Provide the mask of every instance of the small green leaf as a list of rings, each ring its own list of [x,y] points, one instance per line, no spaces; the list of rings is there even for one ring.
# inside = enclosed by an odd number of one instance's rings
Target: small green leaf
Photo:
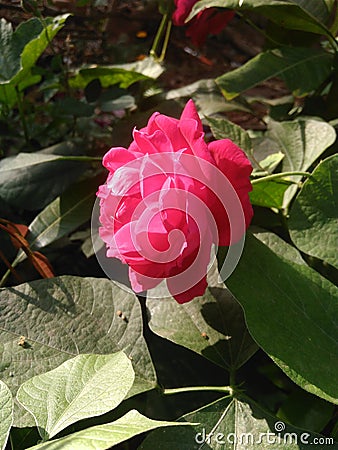
[[[299,171],[306,171],[320,156],[325,150],[335,142],[336,137],[336,133],[334,128],[326,122],[314,119],[301,118],[293,121],[281,122],[269,121],[268,130],[265,137],[276,142],[280,150],[285,156],[282,162],[282,172]],[[297,190],[297,186],[290,186],[286,192],[284,198],[283,206],[286,207],[290,202]],[[292,180],[298,182],[302,177],[293,175]]]
[[[333,155],[320,163],[312,173],[312,177],[305,182],[300,192],[296,198],[290,211],[290,217],[288,223],[291,239],[298,248],[305,253],[323,260],[338,268],[337,252],[336,245],[338,241],[338,213],[337,194],[336,190],[338,185],[338,155]]]
[[[244,309],[248,329],[255,340],[282,369],[290,378],[304,389],[334,403],[338,403],[338,393],[335,375],[338,371],[337,355],[338,351],[338,339],[337,328],[334,320],[337,316],[337,304],[338,292],[335,286],[306,265],[290,261],[271,250],[248,233],[242,256],[236,269],[227,281],[227,285]],[[279,238],[279,252],[285,251],[287,253],[290,246]]]
[[[226,99],[230,100],[236,97],[241,93],[273,77],[278,77],[282,78],[293,93],[297,96],[303,96],[307,95],[318,87],[331,74],[333,59],[333,55],[322,50],[318,50],[310,48],[283,47],[265,51],[257,55],[242,66],[217,78],[216,82]]]
[[[234,398],[222,398],[195,411],[184,415],[179,421],[197,422],[198,424],[175,429],[154,430],[142,443],[138,450],[152,450],[156,449],[167,450],[179,449],[184,450],[197,450],[201,449],[220,450],[245,449],[256,450],[300,450],[305,448],[318,449],[318,445],[311,445],[318,438],[324,438],[319,435],[285,424],[270,413],[264,410],[251,399],[239,396]],[[321,445],[321,448],[332,449],[338,448],[332,444]]]
[[[270,181],[261,182],[253,185],[253,190],[249,194],[251,203],[259,206],[271,208],[276,208],[281,209],[283,205],[283,201],[285,190],[293,183],[286,180],[268,180]]]
[[[100,80],[102,87],[108,87],[117,84],[119,84],[121,88],[127,88],[133,83],[144,80],[157,78],[163,71],[163,67],[151,58],[147,58],[142,61],[126,64],[111,66],[97,66],[79,69],[69,80],[69,84],[72,88],[83,89],[92,81],[96,79]]]
[[[252,150],[252,145],[251,140],[248,134],[244,129],[237,125],[225,119],[214,118],[208,117],[207,120],[211,128],[212,133],[216,139],[229,139],[233,141],[237,145],[248,154],[250,154]]]
[[[135,373],[135,382],[128,396],[154,388],[156,384],[155,372],[143,334],[142,314],[138,299],[135,295],[124,290],[108,279],[86,278],[71,276],[63,276],[50,279],[39,280],[13,287],[0,289],[0,308],[1,312],[0,333],[1,358],[0,376],[8,385],[14,395],[18,387],[29,378],[55,368],[69,359],[79,354],[87,353],[108,354],[123,350],[131,359]],[[15,426],[31,426],[20,410],[15,416]],[[25,336],[28,345],[25,349],[17,344],[21,335]],[[125,320],[117,315],[118,310],[123,312]]]
[[[280,163],[284,158],[285,155],[281,152],[278,152],[270,154],[263,159],[259,161],[259,168],[253,170],[252,176],[253,175],[255,176],[260,175],[266,175],[273,172]],[[255,155],[255,159],[257,162],[256,157],[256,153]]]
[[[131,410],[123,416],[114,422],[96,426],[86,429],[80,431],[65,437],[31,447],[27,450],[82,450],[86,449],[99,450],[106,450],[139,434],[161,427],[178,426],[187,425],[175,422],[159,421],[150,419],[144,416],[135,410]]]
[[[4,450],[5,449],[13,419],[13,401],[11,393],[9,389],[5,383],[0,380],[0,450]]]
[[[73,423],[86,418],[101,415],[117,407],[126,396],[133,384],[134,378],[134,373],[131,362],[123,352],[107,355],[84,354],[68,360],[58,367],[46,373],[38,375],[22,384],[17,392],[17,401],[33,415],[41,437],[45,440],[50,439]]]

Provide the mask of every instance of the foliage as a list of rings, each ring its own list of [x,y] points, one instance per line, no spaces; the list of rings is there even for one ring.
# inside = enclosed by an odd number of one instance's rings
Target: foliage
[[[105,17],[125,18],[123,6],[114,13],[107,1],[70,1],[63,7],[54,2],[25,1],[13,9],[16,20],[0,19],[0,336],[0,448],[5,450],[110,448],[153,449],[233,448],[240,439],[247,439],[241,448],[338,448],[335,406],[337,402],[337,251],[337,171],[338,77],[337,8],[333,0],[202,0],[195,2],[187,21],[208,7],[235,11],[234,26],[244,24],[265,38],[258,53],[211,77],[212,61],[202,55],[209,45],[195,51],[180,29],[171,41],[169,37],[174,2],[139,2],[149,28],[139,31],[136,45],[123,45],[129,30],[121,32],[114,45],[105,42]],[[208,273],[207,293],[181,306],[168,294],[149,292],[147,298],[137,297],[124,282],[111,282],[97,262],[105,252],[92,229],[98,228],[94,218],[96,191],[107,175],[100,162],[110,146],[129,146],[132,127],[142,128],[155,110],[179,118],[183,103],[191,97],[197,105],[208,140],[230,139],[243,149],[253,165],[250,198],[255,213],[239,263],[225,283],[218,278],[230,249],[217,248],[217,260]],[[180,88],[168,82],[170,46],[178,42],[180,50],[189,52],[205,69],[199,79],[185,77]],[[94,64],[76,56],[84,43],[73,34],[82,13],[88,32],[97,34],[103,52]],[[265,97],[259,89],[268,81],[283,86],[282,94]],[[125,266],[112,265],[117,280],[127,280]],[[211,37],[211,44],[226,46],[226,33]],[[254,122],[247,123],[241,118],[249,116]],[[154,28],[164,15],[156,35]]]

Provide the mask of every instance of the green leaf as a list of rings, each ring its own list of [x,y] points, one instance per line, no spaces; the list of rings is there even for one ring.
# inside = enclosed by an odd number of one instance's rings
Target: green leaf
[[[32,153],[19,153],[17,156],[4,158],[0,162],[0,199],[17,208],[31,210],[35,210],[45,207],[62,192],[83,172],[84,166],[81,162],[62,160],[63,155],[73,155],[77,153],[77,147],[75,143],[69,142],[64,142],[38,152]]]
[[[163,67],[151,58],[147,58],[142,61],[127,64],[107,66],[97,66],[78,69],[74,76],[69,78],[69,84],[72,88],[83,89],[92,81],[99,78],[102,87],[108,87],[117,84],[119,84],[121,88],[127,88],[134,83],[139,81],[157,78],[163,71]]]
[[[0,380],[0,449],[3,450],[5,449],[13,419],[13,401],[11,393],[9,389],[4,382]]]
[[[335,406],[317,397],[310,394],[303,390],[299,389],[290,394],[280,407],[277,414],[278,418],[288,423],[291,423],[298,427],[319,432],[321,432],[330,421],[335,410]]]
[[[282,209],[283,205],[283,200],[285,192],[292,182],[285,180],[268,180],[253,185],[253,190],[249,194],[250,198],[250,202],[254,205],[271,208],[275,208]]]
[[[251,140],[248,134],[244,129],[237,125],[225,119],[215,118],[208,117],[207,120],[209,124],[214,137],[217,139],[230,139],[243,150],[248,154],[250,154],[252,150],[252,145]]]
[[[53,369],[74,356],[85,353],[107,354],[122,350],[131,358],[135,374],[135,382],[128,396],[151,389],[157,384],[152,362],[143,336],[142,313],[137,297],[107,279],[85,278],[70,276],[63,276],[50,279],[44,279],[0,290],[0,308],[1,312],[0,333],[0,347],[1,351],[0,376],[8,385],[14,394],[19,386],[29,378]],[[27,418],[20,418],[21,413],[16,416],[16,426],[27,426]],[[24,348],[18,345],[20,335],[25,336],[27,344]],[[116,314],[118,310],[123,312],[125,319]]]
[[[320,163],[312,173],[312,177],[305,182],[300,192],[296,198],[290,211],[290,217],[288,223],[291,239],[298,248],[305,253],[323,260],[338,268],[337,252],[336,245],[338,241],[338,215],[337,194],[336,190],[338,185],[338,155],[333,155]]]
[[[209,116],[216,113],[236,110],[250,112],[248,106],[238,102],[226,102],[216,84],[214,79],[203,79],[189,85],[179,88],[171,90],[164,95],[166,99],[171,100],[171,99],[188,98],[186,99],[192,98],[200,111],[206,116]]]
[[[53,437],[73,423],[86,418],[101,415],[117,407],[127,395],[134,382],[134,373],[131,362],[122,351],[108,355],[83,354],[68,360],[58,367],[48,372],[34,377],[21,385],[17,394],[17,401],[33,415],[40,434],[44,441]]]
[[[283,79],[294,95],[298,97],[307,95],[327,79],[332,71],[333,55],[322,50],[318,50],[310,48],[294,47],[283,47],[265,51],[259,54],[240,67],[219,77],[215,80],[220,89],[227,100],[231,100],[243,92],[273,77],[279,77]]]
[[[20,24],[13,33],[11,24],[6,22],[5,19],[1,19],[0,26],[0,99],[6,98],[6,86],[16,87],[21,81],[25,80],[31,69],[59,30],[63,27],[69,14],[65,14],[54,18],[44,18],[45,27],[38,18],[33,18]]]
[[[320,156],[325,150],[335,142],[336,136],[335,129],[327,123],[316,119],[307,119],[301,118],[294,121],[280,122],[270,121],[268,125],[268,130],[265,137],[274,141],[278,144],[280,150],[285,156],[282,162],[282,172],[299,171],[306,171]],[[284,207],[287,206],[297,190],[297,186],[290,186],[287,191],[284,197]],[[294,176],[292,181],[300,181],[301,176]]]
[[[337,354],[338,350],[338,336],[336,323],[338,290],[331,283],[306,265],[293,262],[280,256],[252,236],[248,235],[242,256],[236,269],[227,281],[227,285],[244,309],[248,329],[255,340],[292,380],[304,389],[329,401],[337,403],[338,394],[334,376],[338,370]],[[289,245],[280,240],[278,252],[288,252]]]
[[[314,32],[312,33],[328,34],[328,30],[325,26],[329,20],[330,16],[325,0],[245,0],[241,2],[238,0],[203,0],[196,3],[187,19],[187,22],[206,7],[225,7],[231,9],[236,9],[240,12],[254,9],[256,13],[260,13],[272,21],[286,28]]]
[[[106,450],[139,434],[161,427],[175,426],[176,429],[178,425],[186,425],[175,422],[159,421],[150,419],[144,416],[135,410],[131,410],[123,416],[114,422],[102,425],[94,426],[59,439],[37,445],[27,450],[81,450],[85,449],[102,450]]]
[[[254,168],[252,175],[256,176],[261,175],[265,175],[270,174],[273,172],[283,159],[285,155],[282,152],[278,151],[280,152],[272,153],[270,154],[258,162],[256,158],[256,151],[255,154],[255,160],[252,162],[256,163],[257,168]],[[260,145],[263,147],[266,145]],[[265,143],[268,145],[268,142]]]
[[[241,449],[260,450],[264,449],[269,450],[299,450],[307,448],[318,449],[317,445],[310,445],[322,436],[287,425],[280,421],[270,413],[266,411],[249,398],[239,396],[235,398],[222,398],[204,407],[183,416],[179,421],[199,422],[197,425],[173,429],[157,430],[151,433],[142,443],[138,450],[151,450],[155,449],[168,450],[176,449],[185,450],[197,450],[201,449],[224,450]],[[333,438],[331,445],[324,445],[320,448],[338,448],[333,444]],[[277,432],[280,426],[283,431]]]
[[[29,233],[27,237],[31,250],[35,250],[43,248],[74,230],[86,222],[90,220],[94,204],[96,198],[95,193],[101,177],[95,177],[94,179],[82,181],[72,186],[59,197],[57,198],[42,210],[29,225]],[[27,255],[21,250],[18,254],[13,263],[13,268],[26,259]]]
[[[151,318],[149,325],[152,331],[160,336],[185,347],[207,358],[213,362],[229,370],[235,370],[245,363],[256,351],[257,347],[247,331],[242,309],[228,290],[221,284],[209,283],[209,287],[203,297],[198,297],[187,303],[180,305],[171,297],[159,299],[147,298],[147,304]]]

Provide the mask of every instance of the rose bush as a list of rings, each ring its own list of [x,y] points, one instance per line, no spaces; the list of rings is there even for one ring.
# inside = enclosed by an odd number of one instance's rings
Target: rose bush
[[[244,152],[228,139],[214,141],[208,144],[204,140],[204,134],[201,122],[194,104],[190,99],[179,120],[157,113],[153,114],[145,128],[133,132],[133,141],[128,149],[117,147],[110,149],[103,159],[103,165],[110,171],[106,183],[100,187],[97,195],[100,199],[100,235],[107,247],[107,256],[117,258],[128,265],[130,282],[135,293],[154,288],[165,278],[169,291],[180,304],[203,294],[207,286],[206,277],[212,244],[221,245],[230,245],[241,238],[249,224],[253,213],[248,194],[251,189],[250,176],[252,167]]]
[[[198,47],[203,45],[209,33],[210,34],[217,35],[225,28],[230,20],[234,17],[235,13],[234,11],[226,11],[218,12],[216,8],[208,8],[198,13],[189,23],[186,33],[187,36],[190,37],[193,44]],[[175,0],[176,9],[173,13],[172,17],[174,25],[181,26],[186,25],[185,22],[197,0]]]

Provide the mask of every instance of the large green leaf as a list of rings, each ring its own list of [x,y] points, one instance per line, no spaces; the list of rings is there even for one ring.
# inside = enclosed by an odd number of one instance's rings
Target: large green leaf
[[[69,80],[70,87],[84,89],[92,80],[98,79],[103,87],[108,87],[117,84],[119,84],[121,88],[126,88],[136,82],[144,80],[157,78],[163,71],[163,67],[152,58],[147,58],[147,59],[133,63],[111,66],[95,66],[79,69]]]
[[[68,360],[58,367],[46,373],[35,376],[21,385],[17,394],[18,401],[33,415],[40,434],[43,440],[48,440],[70,425],[85,418],[101,415],[117,407],[127,395],[134,382],[134,373],[130,359],[122,351],[112,354],[106,355],[84,354]]]
[[[73,185],[59,197],[52,202],[42,211],[36,217],[29,226],[29,233],[27,237],[32,249],[38,249],[46,246],[63,236],[69,233],[90,219],[95,199],[95,195],[99,181],[98,177],[89,180],[85,180]]]
[[[20,24],[13,33],[11,24],[2,19],[0,22],[0,101],[8,102],[11,91],[10,90],[26,79],[35,63],[57,33],[64,25],[69,14],[65,14],[54,18],[45,18],[44,23],[36,17]]]
[[[223,118],[214,118],[208,117],[207,119],[214,137],[217,139],[230,139],[243,150],[248,154],[250,154],[252,150],[252,143],[250,138],[248,134],[244,129],[237,125]]]
[[[243,307],[248,328],[254,339],[285,372],[290,378],[306,390],[334,403],[338,402],[338,395],[335,375],[338,370],[338,361],[336,356],[338,351],[338,337],[336,321],[338,292],[335,286],[306,265],[293,262],[280,256],[281,252],[289,253],[289,245],[280,240],[278,254],[248,234],[243,254],[236,269],[227,281],[227,285]]]
[[[31,447],[27,450],[82,450],[86,449],[99,450],[106,450],[137,435],[154,429],[160,427],[174,426],[176,428],[182,428],[176,426],[185,424],[175,422],[159,421],[150,419],[144,416],[135,410],[131,410],[123,416],[114,422],[102,425],[94,426],[72,434],[65,437]]]
[[[23,382],[34,376],[55,368],[65,361],[78,354],[87,353],[107,354],[122,350],[131,358],[136,377],[130,395],[152,389],[156,384],[154,369],[143,335],[142,316],[140,305],[135,295],[126,291],[107,279],[85,278],[70,276],[64,276],[51,279],[40,280],[0,290],[0,346],[1,352],[0,375],[14,393]],[[26,336],[26,343],[24,347],[17,345],[20,335]],[[25,422],[21,423],[20,417],[16,417],[16,425],[25,426]],[[117,311],[122,311],[124,317],[117,316]]]
[[[155,449],[168,450],[178,449],[183,450],[197,450],[201,449],[224,450],[259,450],[263,449],[270,450],[303,450],[307,448],[318,449],[318,445],[314,444],[321,436],[285,424],[263,409],[249,398],[239,396],[234,398],[222,398],[204,407],[183,416],[179,421],[197,422],[197,425],[184,427],[177,429],[154,430],[142,443],[139,450],[151,450]],[[330,446],[328,442],[320,448],[338,448],[333,443],[333,438]]]
[[[294,121],[281,122],[269,121],[268,130],[265,136],[267,139],[271,139],[276,142],[282,152],[285,156],[282,162],[282,172],[299,171],[306,171],[320,156],[325,150],[335,142],[336,136],[335,129],[327,123],[316,119],[307,119],[301,118]],[[297,190],[297,186],[294,185],[289,187],[284,196],[284,206],[287,206]],[[301,176],[293,176],[292,181],[300,181]]]
[[[282,47],[263,52],[251,59],[244,65],[217,78],[216,82],[227,100],[231,100],[243,92],[272,77],[281,77],[295,96],[305,96],[318,87],[331,73],[333,61],[333,55],[323,50],[319,50],[310,48],[294,47]]]
[[[71,232],[90,219],[95,201],[95,195],[100,177],[92,178],[94,179],[82,181],[72,186],[43,209],[35,218],[29,226],[29,232],[27,236],[27,241],[29,242],[31,250],[36,250],[45,247],[60,238]],[[12,265],[15,267],[27,258],[26,253],[20,250]]]
[[[36,210],[45,206],[53,200],[62,192],[83,172],[84,167],[83,163],[74,161],[62,160],[64,156],[76,155],[78,152],[78,148],[76,144],[71,142],[64,142],[38,152],[32,153],[19,153],[17,156],[4,158],[0,162],[0,199],[17,208],[32,210]]]
[[[290,217],[288,222],[291,238],[297,247],[302,251],[310,255],[324,260],[338,268],[337,253],[338,231],[338,208],[337,201],[338,197],[336,192],[338,185],[338,155],[333,155],[320,163],[312,173],[312,177],[305,182],[300,192],[296,198],[290,211]]]
[[[0,449],[3,450],[5,449],[13,419],[13,399],[11,393],[9,389],[4,382],[0,380]]]
[[[235,370],[245,363],[257,350],[257,346],[247,331],[242,310],[240,306],[223,284],[218,284],[209,280],[209,286],[203,297],[198,297],[187,303],[180,305],[172,297],[162,298],[162,300],[147,298],[147,306],[150,312],[151,319],[149,323],[150,328],[157,334],[189,349],[207,358],[213,362],[229,370]]]
[[[237,10],[241,12],[247,10],[252,10],[263,15],[272,21],[286,28],[314,32],[312,33],[327,34],[328,32],[326,25],[330,17],[330,13],[325,0],[245,0],[241,2],[238,0],[204,0],[197,2],[187,20],[189,20],[195,15],[207,7],[224,7]]]

